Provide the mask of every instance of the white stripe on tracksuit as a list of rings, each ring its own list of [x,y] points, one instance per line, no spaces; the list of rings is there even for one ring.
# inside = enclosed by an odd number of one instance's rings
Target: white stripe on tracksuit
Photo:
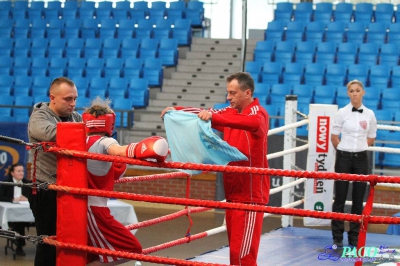
[[[256,106],[251,107],[251,113],[248,115],[253,115],[257,114],[259,110],[259,106],[255,105]]]
[[[252,238],[253,236],[256,217],[257,212],[246,212],[244,234],[242,240],[241,248],[240,253],[240,258],[242,258],[249,254],[251,249],[252,243]]]
[[[89,205],[88,210],[88,228],[89,236],[94,247],[105,248],[107,247],[110,250],[116,251],[113,247],[107,240],[103,235],[97,225],[94,214],[93,214],[91,209]],[[107,256],[107,262],[111,262],[115,260],[111,256]],[[104,263],[104,255],[100,255],[100,261]]]

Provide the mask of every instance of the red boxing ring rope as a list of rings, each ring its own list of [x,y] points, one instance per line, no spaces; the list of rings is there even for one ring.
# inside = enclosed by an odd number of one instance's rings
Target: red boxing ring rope
[[[80,195],[86,195],[103,197],[124,199],[128,200],[141,201],[155,203],[162,203],[180,205],[186,205],[211,208],[232,209],[249,211],[264,212],[283,215],[294,215],[304,217],[309,217],[325,219],[331,219],[355,222],[360,222],[364,217],[363,215],[349,214],[334,213],[310,210],[301,210],[293,208],[287,208],[267,206],[257,205],[250,205],[242,203],[222,202],[217,202],[209,200],[203,200],[179,198],[145,195],[132,193],[109,191],[97,190],[93,189],[75,188],[50,184],[47,188],[54,190]],[[400,217],[391,217],[369,216],[370,223],[391,224],[400,224]]]
[[[63,243],[56,240],[55,237],[47,237],[43,238],[43,243],[49,244],[55,246],[59,248],[87,252],[104,255],[114,256],[127,259],[145,261],[163,264],[172,265],[192,265],[197,266],[195,265],[202,266],[223,266],[227,264],[219,264],[211,263],[197,262],[193,261],[189,262],[185,260],[167,258],[147,255],[143,254],[139,254],[131,253],[127,252],[115,251],[104,249],[81,245],[68,243]]]
[[[227,166],[220,165],[200,164],[192,163],[170,162],[156,163],[123,157],[117,156],[97,154],[81,151],[68,150],[66,149],[55,147],[50,147],[48,151],[75,157],[80,158],[103,161],[124,163],[134,165],[153,167],[193,170],[199,170],[211,172],[245,173],[259,174],[279,176],[286,176],[302,178],[327,179],[349,181],[370,182],[371,186],[375,185],[377,182],[384,183],[400,183],[400,176],[389,176],[368,175],[346,174],[331,172],[322,172],[306,171],[290,170],[266,168],[242,167],[225,165]]]
[[[400,183],[400,177],[391,177],[372,175],[341,174],[330,172],[319,172],[261,168],[197,164],[193,163],[179,163],[173,162],[155,163],[122,157],[90,153],[69,144],[73,139],[73,134],[64,134],[63,139],[59,141],[57,133],[57,146],[65,148],[60,148],[53,146],[43,146],[43,151],[57,153],[58,165],[63,165],[67,168],[85,161],[80,159],[87,159],[155,167],[237,173],[252,173],[279,176],[287,176],[307,178],[369,182],[371,186],[370,194],[362,215],[326,212],[319,211],[257,205],[249,205],[242,203],[218,202],[207,200],[203,200],[153,196],[111,191],[105,191],[90,189],[75,184],[65,183],[64,179],[73,179],[67,171],[57,172],[57,184],[48,185],[49,189],[59,191],[63,202],[67,207],[71,196],[79,201],[86,198],[75,195],[86,195],[124,199],[157,203],[165,203],[189,206],[199,206],[198,211],[202,211],[208,208],[221,208],[271,213],[275,214],[339,220],[361,223],[358,248],[362,247],[365,243],[366,231],[369,223],[392,224],[400,224],[400,218],[392,217],[370,216],[372,209],[374,191],[376,183]],[[44,241],[63,248],[77,250],[77,256],[82,256],[81,250],[102,254],[112,254],[106,252],[115,252],[84,246],[80,243],[69,243],[60,237],[56,243],[54,239],[46,238]],[[147,254],[165,247],[187,242],[191,239],[203,238],[208,234],[204,232],[199,234],[173,241],[144,250]],[[56,132],[68,129],[68,125],[75,128],[78,123],[59,123]],[[70,224],[57,224],[57,228],[67,232],[71,232]],[[135,254],[120,252],[118,257],[133,256],[128,258],[137,259],[140,254]],[[175,215],[189,214],[191,210],[185,209],[185,212],[161,218],[157,220],[170,219]],[[137,179],[152,180],[162,177],[154,175],[154,176]],[[177,265],[196,265],[192,262],[181,264],[173,263]],[[76,254],[65,252],[68,259]],[[59,265],[67,265],[66,262],[58,259]],[[88,207],[86,202],[81,211]],[[153,261],[150,259],[142,258],[143,261]],[[137,178],[129,178],[128,183]],[[355,265],[362,265],[362,262],[356,262]],[[82,123],[82,129],[78,129],[84,132],[84,128]],[[169,178],[166,174],[161,178]],[[188,186],[190,178],[185,175],[188,180]],[[57,230],[57,238],[59,233]]]

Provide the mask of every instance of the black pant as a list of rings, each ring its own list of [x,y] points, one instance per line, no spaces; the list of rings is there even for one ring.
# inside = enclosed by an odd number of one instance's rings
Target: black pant
[[[38,236],[43,235],[52,236],[56,235],[57,202],[56,201],[57,192],[50,190],[38,190],[36,195],[31,195],[29,199],[31,209],[35,218],[35,224]],[[38,243],[37,246],[35,260],[35,266],[51,266],[56,265],[56,247],[46,244],[42,244]]]
[[[368,174],[368,161],[367,152],[355,153],[349,153],[338,150],[337,149],[335,167],[335,172],[339,173],[362,174]],[[363,201],[367,185],[365,182],[353,182],[352,195],[352,201],[351,214],[362,214],[363,208]],[[335,189],[335,198],[332,210],[334,212],[339,212],[343,213],[348,191],[349,183],[348,181],[334,181]],[[343,239],[344,225],[344,221],[332,220],[332,234],[334,239],[341,240]],[[359,223],[350,222],[350,229],[348,233],[348,239],[351,241],[357,241],[360,227]]]
[[[25,236],[25,228],[28,227],[29,227],[30,223],[26,222],[9,222],[8,224],[11,230],[17,232],[19,235],[24,236]],[[17,238],[19,239],[15,240],[15,244],[17,245],[17,248],[22,248],[26,243],[25,239]]]

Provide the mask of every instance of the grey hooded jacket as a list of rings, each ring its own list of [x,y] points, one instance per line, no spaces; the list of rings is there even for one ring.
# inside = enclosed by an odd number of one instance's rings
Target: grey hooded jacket
[[[28,125],[28,134],[30,143],[43,142],[56,142],[56,127],[57,123],[62,122],[58,115],[54,111],[49,108],[49,103],[41,102],[35,104]],[[56,183],[56,168],[57,170],[56,154],[39,150],[36,160],[36,179],[41,182]],[[75,111],[68,117],[68,122],[82,122],[82,118],[80,114]],[[33,164],[33,157],[36,150],[31,150],[31,161]]]

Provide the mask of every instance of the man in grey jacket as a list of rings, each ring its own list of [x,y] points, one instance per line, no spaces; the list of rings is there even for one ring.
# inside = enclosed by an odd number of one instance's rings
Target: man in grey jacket
[[[58,77],[51,84],[49,92],[50,103],[42,102],[35,104],[28,126],[29,141],[32,143],[41,142],[56,142],[56,125],[60,122],[82,122],[82,118],[80,114],[74,111],[78,95],[76,87],[73,81],[65,77]],[[56,223],[57,211],[56,198],[57,192],[50,190],[38,190],[37,194],[33,195],[29,198],[30,206],[34,215],[37,235],[56,235]],[[44,152],[39,150],[37,155],[36,168],[36,178],[38,183],[46,182],[51,183],[56,183],[56,156],[54,153]],[[38,243],[35,258],[35,266],[39,266],[44,265],[49,266],[56,265],[56,247]],[[33,150],[31,156],[33,156]]]

